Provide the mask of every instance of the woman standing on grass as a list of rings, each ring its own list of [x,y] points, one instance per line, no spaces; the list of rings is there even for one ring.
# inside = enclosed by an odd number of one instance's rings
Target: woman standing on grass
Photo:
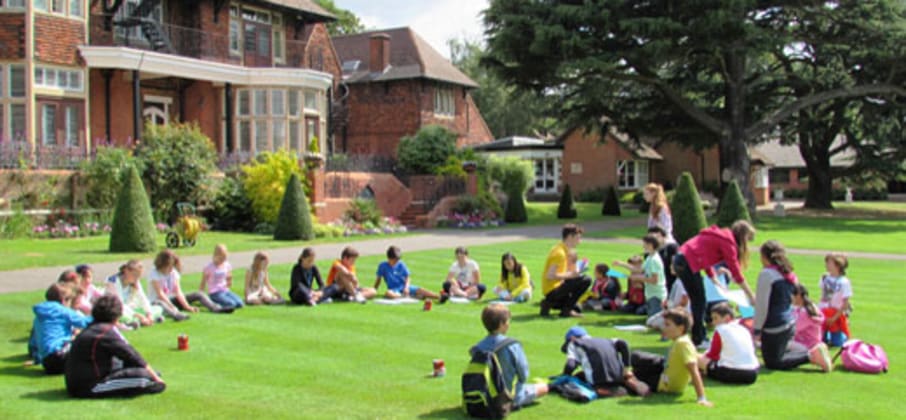
[[[665,233],[665,243],[675,243],[676,241],[673,236],[673,227],[672,216],[663,187],[659,184],[655,183],[648,183],[643,190],[643,195],[644,199],[649,205],[649,212],[647,222],[647,228],[660,227]]]
[[[679,248],[679,252],[674,256],[673,267],[677,277],[681,281],[689,296],[692,309],[693,322],[692,331],[693,342],[701,348],[708,348],[704,319],[706,307],[706,299],[701,271],[704,270],[721,290],[723,285],[717,283],[716,274],[713,267],[717,264],[723,262],[729,270],[733,279],[745,293],[749,301],[754,303],[754,296],[742,272],[748,261],[748,242],[754,240],[755,228],[747,221],[741,220],[735,222],[729,229],[712,226],[701,230],[699,234],[688,240]]]

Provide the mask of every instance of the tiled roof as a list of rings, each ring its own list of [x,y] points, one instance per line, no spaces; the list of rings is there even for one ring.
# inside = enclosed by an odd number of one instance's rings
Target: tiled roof
[[[759,144],[750,149],[750,153],[752,149],[766,158],[771,167],[780,168],[802,168],[806,166],[799,149],[797,145],[787,145],[781,144],[779,140],[772,140],[767,142]],[[848,167],[852,165],[856,156],[852,149],[847,149],[833,156],[830,163],[832,167]],[[843,143],[844,139],[839,136],[832,144],[831,148],[836,148]]]
[[[261,0],[263,2],[288,8],[327,18],[330,20],[336,20],[335,16],[320,6],[314,0]]]
[[[535,138],[516,136],[510,136],[477,146],[473,147],[474,150],[479,151],[517,150],[524,149],[562,149],[562,145],[555,142],[547,142],[541,139]]]
[[[408,27],[372,31],[351,35],[333,37],[334,46],[344,66],[344,80],[348,83],[353,83],[421,78],[431,79],[473,88],[479,86],[458,69],[448,60],[435,50],[423,39]],[[376,34],[386,34],[390,36],[390,65],[382,73],[371,73],[369,66],[370,37]],[[357,66],[346,66],[358,61]]]

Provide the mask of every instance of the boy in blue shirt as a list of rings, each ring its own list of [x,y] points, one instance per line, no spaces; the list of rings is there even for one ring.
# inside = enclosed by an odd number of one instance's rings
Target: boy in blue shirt
[[[518,379],[516,383],[514,401],[514,408],[519,408],[529,404],[548,393],[549,389],[546,383],[526,383],[529,376],[529,368],[526,356],[520,343],[515,342],[500,350],[497,355],[503,374],[505,383],[512,383],[514,376]],[[507,306],[499,303],[492,303],[482,310],[482,321],[489,335],[476,344],[469,352],[473,357],[476,352],[483,351],[488,352],[494,350],[498,344],[508,338],[504,335],[509,330],[511,314]]]
[[[439,294],[430,291],[410,284],[410,273],[405,263],[401,261],[401,251],[399,247],[395,246],[390,246],[386,251],[387,261],[380,263],[377,270],[377,278],[374,286],[375,290],[379,287],[382,279],[386,282],[387,290],[385,297],[389,299],[394,299],[404,297],[414,297],[418,299],[439,299]]]
[[[45,295],[46,301],[32,307],[35,317],[33,325],[33,334],[29,343],[29,352],[32,356],[35,364],[41,364],[47,374],[62,374],[69,352],[73,334],[76,329],[83,329],[91,323],[92,319],[67,306],[74,297],[72,291],[65,286],[55,282],[47,290]]]

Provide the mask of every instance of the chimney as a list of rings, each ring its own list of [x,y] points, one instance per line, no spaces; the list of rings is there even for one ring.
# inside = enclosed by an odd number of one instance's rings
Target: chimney
[[[383,73],[390,63],[390,41],[391,37],[385,33],[378,33],[370,36],[369,43],[370,51],[369,70],[373,73]]]

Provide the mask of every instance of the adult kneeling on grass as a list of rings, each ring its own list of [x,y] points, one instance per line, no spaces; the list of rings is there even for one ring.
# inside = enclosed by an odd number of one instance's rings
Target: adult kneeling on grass
[[[574,224],[565,224],[562,229],[562,241],[552,248],[546,260],[542,280],[542,291],[545,297],[541,302],[540,316],[548,316],[551,309],[561,309],[560,317],[581,317],[577,304],[579,299],[591,285],[592,280],[579,272],[568,269],[567,258],[570,251],[575,249],[580,242],[583,231],[580,227]]]

